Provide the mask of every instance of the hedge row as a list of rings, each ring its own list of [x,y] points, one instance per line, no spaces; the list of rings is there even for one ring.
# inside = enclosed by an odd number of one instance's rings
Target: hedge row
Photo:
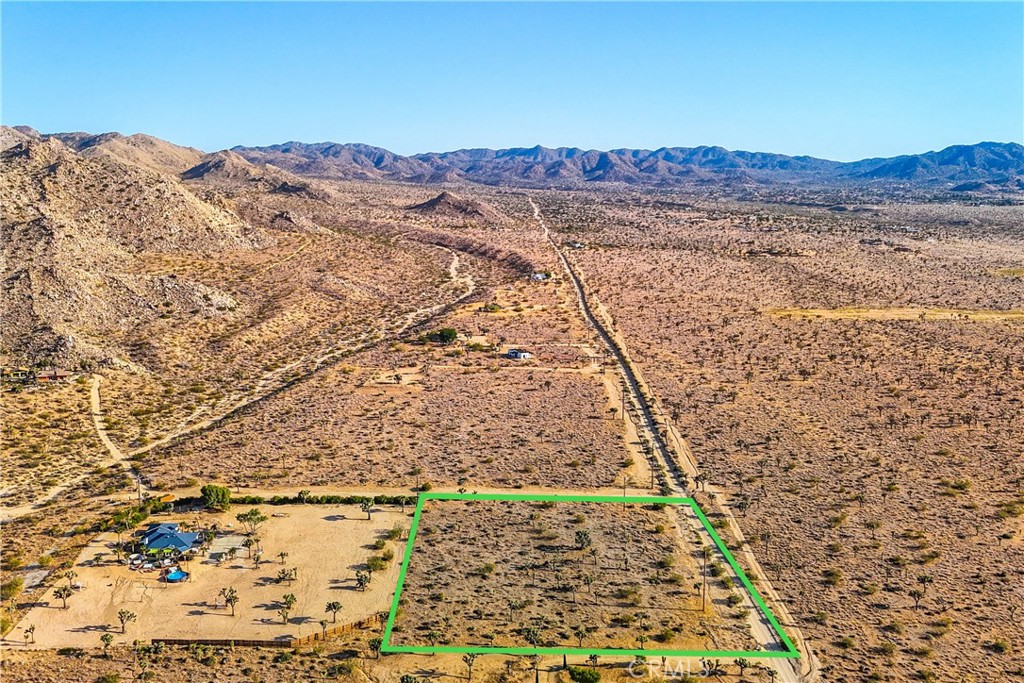
[[[267,497],[256,495],[248,495],[232,496],[230,500],[232,505],[290,505],[299,504],[322,505],[350,505],[359,504],[372,499],[368,496],[327,494],[329,495],[311,495],[301,498],[297,495],[286,496],[278,495]],[[372,497],[375,504],[384,505],[399,505],[414,506],[417,501],[417,497],[413,495],[380,495]],[[175,504],[196,505],[202,505],[205,501],[200,497],[178,499]]]

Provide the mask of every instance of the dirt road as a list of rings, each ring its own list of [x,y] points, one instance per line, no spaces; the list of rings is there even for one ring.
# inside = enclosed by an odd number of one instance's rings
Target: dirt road
[[[698,474],[697,464],[688,446],[680,451],[684,457],[680,458],[672,451],[668,439],[663,437],[658,418],[668,427],[668,423],[658,409],[652,392],[629,357],[624,340],[614,332],[610,315],[588,296],[580,274],[551,235],[539,207],[532,198],[527,198],[545,237],[555,251],[568,277],[573,284],[581,312],[613,356],[623,377],[629,401],[634,405],[638,431],[643,433],[651,446],[658,462],[666,472],[665,485],[672,495],[688,495],[687,482]],[[817,680],[819,674],[805,642],[799,636],[796,641],[803,655],[803,660],[765,660],[766,664],[777,672],[776,680],[785,683]],[[780,650],[786,649],[765,614],[758,608],[749,595],[744,592],[745,605],[748,609],[748,624],[754,637],[765,649]],[[776,598],[774,606],[783,618],[783,622],[792,622],[773,589],[767,585],[766,595]],[[744,555],[748,566],[760,573],[763,579],[762,585],[767,584],[766,575],[748,550]],[[681,515],[689,526],[703,533],[703,527],[695,516]],[[722,510],[732,530],[738,532],[739,526],[729,510],[723,506]],[[678,446],[678,435],[669,427],[665,431]]]

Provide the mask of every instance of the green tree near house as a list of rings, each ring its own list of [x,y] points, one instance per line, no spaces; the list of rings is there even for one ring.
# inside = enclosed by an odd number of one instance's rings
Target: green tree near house
[[[202,487],[200,492],[205,506],[212,509],[222,511],[230,509],[231,491],[226,487],[213,484],[207,484]]]

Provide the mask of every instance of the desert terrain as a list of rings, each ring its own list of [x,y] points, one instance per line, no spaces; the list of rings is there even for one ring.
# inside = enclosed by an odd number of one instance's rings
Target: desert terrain
[[[340,624],[387,609],[398,578],[393,559],[365,591],[349,590],[356,566],[386,547],[400,559],[404,543],[385,537],[396,525],[408,528],[412,510],[379,504],[368,521],[358,505],[319,501],[318,496],[396,496],[429,490],[694,494],[802,653],[796,667],[714,662],[724,680],[991,681],[1021,678],[1024,547],[1024,242],[1022,206],[1002,195],[955,202],[938,190],[778,188],[755,183],[660,188],[617,183],[552,190],[469,184],[459,175],[420,179],[314,173],[293,158],[281,169],[250,151],[207,154],[143,136],[39,138],[24,132],[6,137],[0,199],[4,205],[4,366],[67,369],[66,381],[3,384],[3,676],[12,681],[127,679],[159,670],[159,680],[288,680],[300,676],[410,683],[405,677],[466,680],[469,664],[455,655],[377,655],[382,626],[357,630],[300,649],[151,645],[162,638],[257,639],[315,634],[333,593],[341,594]],[[757,639],[747,605],[729,606],[729,583],[716,576],[708,613],[698,612],[693,534],[663,510],[489,508],[458,503],[457,515],[432,504],[413,552],[427,554],[411,569],[396,635],[411,642],[523,644],[522,624],[536,622],[546,643],[580,645],[573,628],[586,621],[585,646],[669,645],[744,649]],[[220,566],[195,561],[193,582],[154,588],[111,559],[109,545],[126,517],[141,525],[167,517],[223,529],[252,506],[271,516],[262,542],[299,571],[292,588],[274,583],[278,559],[253,569],[244,551]],[[590,531],[602,577],[572,594],[555,575],[519,582],[514,569],[544,543],[573,548],[578,526]],[[473,675],[499,683],[568,679],[560,660],[484,655]],[[201,485],[227,485],[237,500],[228,511],[199,511]],[[602,657],[595,669],[607,680],[626,680],[628,658]],[[234,619],[207,607],[226,586],[241,595]],[[63,610],[54,600],[70,568],[81,585]],[[590,323],[564,259],[616,349]],[[285,625],[275,603],[291,590],[298,605]],[[122,637],[115,616],[124,608],[137,614]],[[614,562],[631,546],[629,573]],[[508,601],[529,603],[507,619]]]
[[[702,540],[688,538],[670,506],[621,505],[617,503],[431,500],[424,507],[409,563],[391,642],[398,645],[428,645],[432,637],[446,645],[498,648],[503,646],[586,647],[602,649],[646,649],[675,650],[751,650],[754,640],[741,619],[736,619],[729,601],[731,579],[702,576]],[[713,563],[714,573],[721,577],[723,572]]]
[[[720,501],[740,512],[740,524],[768,574],[811,639],[830,680],[894,679],[995,680],[1019,671],[1019,657],[1007,645],[1021,642],[1022,573],[1024,566],[1021,544],[1022,406],[1024,391],[1024,281],[1011,274],[1024,249],[1020,208],[953,208],[945,218],[936,206],[881,208],[869,219],[822,211],[753,208],[745,205],[700,206],[698,202],[622,204],[598,200],[582,211],[558,198],[547,213],[568,239],[584,241],[588,248],[570,252],[594,294],[625,339],[674,432],[688,442]]]

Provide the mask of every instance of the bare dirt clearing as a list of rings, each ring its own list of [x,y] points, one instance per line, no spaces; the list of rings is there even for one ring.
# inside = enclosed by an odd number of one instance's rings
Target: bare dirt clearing
[[[395,510],[377,508],[369,521],[358,506],[274,506],[273,516],[257,530],[264,557],[258,569],[242,544],[246,538],[234,515],[242,509],[203,519],[202,524],[218,524],[221,529],[208,554],[180,566],[191,574],[188,581],[171,585],[158,580],[158,573],[130,570],[116,558],[111,545],[118,537],[111,533],[102,534],[89,543],[74,564],[75,584],[82,584],[67,601],[67,610],[51,590],[21,619],[22,630],[28,623],[36,627],[34,647],[97,647],[102,633],[113,633],[116,643],[131,643],[133,639],[176,638],[275,640],[300,637],[321,631],[320,619],[334,620],[324,605],[339,600],[338,623],[354,622],[388,608],[397,577],[397,562],[388,561],[386,570],[375,572],[367,590],[358,590],[355,577],[370,556],[388,550],[400,554],[403,540],[386,541],[381,551],[373,547],[395,527],[408,528],[408,517]],[[235,588],[239,597],[234,616],[219,594],[223,588]],[[129,610],[138,616],[122,636],[118,618],[119,610]],[[297,600],[285,623],[278,611],[286,594],[293,594]],[[295,580],[277,581],[280,570],[298,568]],[[159,521],[176,521],[174,517],[159,517]]]

